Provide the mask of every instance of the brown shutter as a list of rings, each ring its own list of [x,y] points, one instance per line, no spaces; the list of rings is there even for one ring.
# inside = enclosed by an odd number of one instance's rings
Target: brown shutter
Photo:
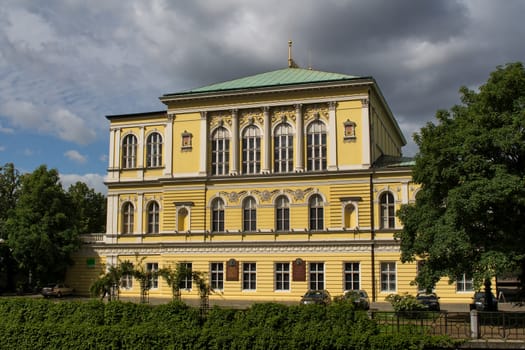
[[[293,281],[298,281],[302,282],[306,281],[306,265],[305,261],[299,258],[297,258],[293,263]]]
[[[229,281],[239,281],[239,266],[238,262],[234,259],[230,259],[227,263],[226,270],[226,280]]]

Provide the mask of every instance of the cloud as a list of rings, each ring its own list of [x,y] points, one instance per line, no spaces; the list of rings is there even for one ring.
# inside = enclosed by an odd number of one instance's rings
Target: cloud
[[[93,141],[96,137],[95,131],[87,126],[84,120],[67,109],[54,107],[50,107],[43,105],[38,105],[30,101],[18,100],[11,100],[4,102],[0,108],[0,112],[4,118],[8,120],[12,126],[26,130],[32,130],[44,134],[53,135],[63,140],[83,145],[87,144]]]
[[[12,134],[14,133],[14,129],[1,126],[3,125],[1,123],[0,126],[0,133],[8,134]]]
[[[79,151],[74,150],[70,150],[64,153],[64,155],[69,159],[77,163],[82,164],[86,163],[87,159],[86,156],[83,155],[78,152]]]
[[[6,147],[4,146],[0,146],[0,152],[4,152],[6,149]]]
[[[102,175],[94,173],[88,173],[83,175],[77,174],[60,174],[60,178],[62,183],[63,188],[67,190],[69,187],[79,181],[85,183],[89,187],[93,189],[97,192],[105,194],[107,193],[107,189],[104,183],[104,178]]]

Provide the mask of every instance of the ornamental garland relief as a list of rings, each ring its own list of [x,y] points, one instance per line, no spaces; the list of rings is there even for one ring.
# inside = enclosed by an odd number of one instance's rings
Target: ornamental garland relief
[[[311,105],[305,105],[303,112],[304,117],[303,118],[305,122],[318,118],[327,121],[328,119],[328,104],[315,104]]]
[[[208,116],[209,116],[209,123],[210,129],[214,129],[225,124],[229,126],[233,125],[232,124],[232,118],[231,111],[220,111],[218,112],[210,112]]]
[[[279,190],[275,190],[271,191],[267,190],[260,191],[258,190],[234,192],[227,192],[223,191],[219,192],[220,196],[228,199],[229,203],[238,203],[240,199],[249,195],[255,195],[259,197],[260,202],[268,202],[273,201],[273,198],[277,195],[286,193],[292,196],[295,201],[303,201],[306,196],[315,190],[312,188],[305,189],[297,189],[293,190],[289,189]],[[317,190],[314,191],[318,192]]]
[[[296,112],[294,107],[292,106],[287,106],[285,107],[280,107],[272,109],[271,120],[273,125],[287,120],[295,122],[296,118]]]
[[[247,125],[256,125],[260,127],[264,124],[264,119],[262,111],[259,109],[253,109],[249,110],[244,110],[240,112],[239,124],[241,128]]]

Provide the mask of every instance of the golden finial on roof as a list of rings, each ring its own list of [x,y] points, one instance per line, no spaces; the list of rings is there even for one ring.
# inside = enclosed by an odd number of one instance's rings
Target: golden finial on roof
[[[295,62],[292,57],[292,42],[290,39],[288,42],[288,68],[299,68],[299,67]]]

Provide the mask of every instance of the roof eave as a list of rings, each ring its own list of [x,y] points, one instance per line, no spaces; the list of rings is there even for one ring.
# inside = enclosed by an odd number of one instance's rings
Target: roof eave
[[[266,93],[285,92],[293,90],[309,90],[323,88],[332,88],[346,86],[370,85],[375,83],[372,77],[357,77],[355,78],[347,78],[338,80],[334,80],[306,83],[296,83],[281,85],[271,85],[255,87],[251,87],[219,90],[215,91],[197,92],[187,92],[168,94],[159,97],[160,101],[166,104],[172,101],[183,101],[197,99],[203,99],[223,97],[245,95],[249,95]]]

